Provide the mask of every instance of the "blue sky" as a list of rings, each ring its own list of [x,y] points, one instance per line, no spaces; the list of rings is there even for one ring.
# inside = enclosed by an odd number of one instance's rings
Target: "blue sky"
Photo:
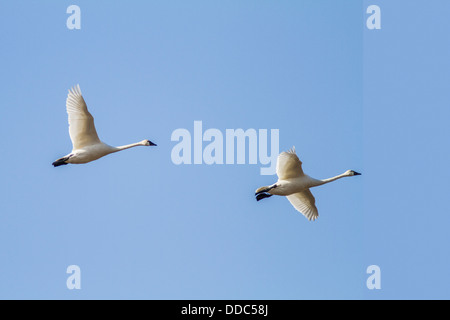
[[[366,230],[366,263],[377,263],[382,268],[384,287],[380,292],[370,292],[369,297],[417,299],[448,299],[450,255],[448,249],[450,238],[448,231],[450,220],[448,213],[448,187],[446,181],[450,176],[447,162],[450,154],[447,147],[450,131],[448,126],[450,93],[448,89],[450,81],[450,45],[446,39],[450,25],[444,14],[450,10],[448,1],[376,1],[382,9],[382,29],[374,32],[368,30],[364,31],[364,172],[364,211]]]
[[[449,25],[445,18],[445,1],[375,1],[165,1],[90,1],[4,1],[0,7],[2,104],[0,122],[0,171],[2,176],[0,210],[0,298],[67,299],[295,299],[448,298],[448,222],[445,181],[435,178],[449,176],[443,161],[448,160],[447,142],[449,47],[445,40]],[[195,120],[202,121],[204,129],[280,129],[280,152],[295,145],[306,173],[324,179],[354,168],[364,176],[344,179],[313,190],[321,217],[312,224],[294,210],[286,199],[275,197],[256,203],[254,189],[275,182],[276,177],[260,175],[260,165],[173,165],[171,133],[181,127],[192,132]],[[88,164],[52,168],[51,162],[71,151],[65,107],[67,89],[79,83],[102,140],[114,146],[149,139],[157,143],[159,147],[131,149]],[[382,10],[382,30],[365,30],[365,8],[370,4],[379,4]],[[366,287],[366,267],[374,263],[382,267],[382,290],[370,292]],[[81,30],[66,29],[66,8],[73,3],[81,7]],[[81,290],[66,289],[66,267],[74,264],[81,267]]]

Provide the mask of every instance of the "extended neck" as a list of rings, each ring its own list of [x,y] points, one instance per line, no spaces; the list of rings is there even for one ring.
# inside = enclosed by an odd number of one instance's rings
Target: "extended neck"
[[[331,178],[320,180],[313,179],[315,180],[314,188],[315,186],[319,186],[325,184],[326,184],[339,179],[342,178],[349,176],[347,173],[344,173],[337,176]]]
[[[146,145],[142,143],[144,142],[137,142],[139,143],[135,143],[122,146],[115,147],[114,153],[115,152],[116,152],[124,150],[135,147],[140,146],[144,146]]]

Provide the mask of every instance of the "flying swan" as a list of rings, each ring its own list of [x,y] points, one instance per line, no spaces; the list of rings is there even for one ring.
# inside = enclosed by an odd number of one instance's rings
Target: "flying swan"
[[[55,167],[69,164],[81,164],[90,162],[98,159],[106,155],[134,147],[139,146],[157,146],[152,141],[146,140],[133,144],[116,147],[110,146],[100,141],[95,128],[93,116],[89,113],[86,103],[83,98],[79,85],[70,89],[66,101],[66,107],[68,115],[70,137],[73,145],[73,149],[71,153],[51,163]]]
[[[349,170],[342,174],[328,179],[320,180],[315,179],[305,174],[302,169],[302,164],[295,152],[295,146],[287,152],[283,152],[278,156],[276,172],[278,176],[278,181],[274,184],[270,186],[265,186],[257,189],[255,194],[257,201],[270,197],[274,195],[286,196],[295,209],[300,212],[310,221],[318,218],[318,211],[315,205],[315,199],[310,190],[310,188],[322,185],[336,180],[341,178],[359,175],[361,174],[352,170]]]

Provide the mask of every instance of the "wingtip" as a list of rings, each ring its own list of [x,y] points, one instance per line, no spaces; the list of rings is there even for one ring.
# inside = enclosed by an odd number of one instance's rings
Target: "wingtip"
[[[294,145],[293,147],[288,150],[288,153],[296,154],[295,147]]]
[[[81,90],[79,84],[77,84],[75,85],[68,90],[69,92],[69,94],[74,95],[80,95],[80,96],[82,95]]]

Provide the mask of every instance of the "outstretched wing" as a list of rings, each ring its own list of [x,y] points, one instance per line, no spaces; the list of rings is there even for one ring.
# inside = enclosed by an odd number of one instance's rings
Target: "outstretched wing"
[[[70,89],[66,101],[66,107],[68,115],[69,127],[69,132],[72,142],[74,150],[98,143],[101,143],[95,128],[93,116],[89,112],[81,93],[79,85]]]
[[[302,168],[302,163],[299,159],[295,152],[295,146],[287,152],[282,152],[278,157],[277,162],[277,166],[276,171],[278,176],[280,180],[282,180],[299,177],[304,175]]]
[[[319,215],[318,216],[318,211],[315,205],[315,199],[310,190],[308,188],[307,190],[287,196],[287,198],[297,211],[301,212],[309,221],[313,220],[313,221],[317,219]]]

